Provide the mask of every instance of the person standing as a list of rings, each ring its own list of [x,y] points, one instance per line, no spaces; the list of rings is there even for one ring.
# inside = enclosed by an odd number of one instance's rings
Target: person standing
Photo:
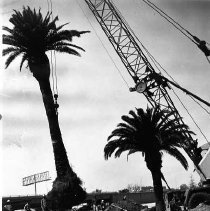
[[[207,46],[207,45],[206,41],[202,40],[201,40],[195,36],[193,36],[193,38],[197,43],[198,48],[204,53],[209,63],[210,63],[210,59],[208,58],[210,55],[210,50]]]
[[[12,211],[13,210],[12,207],[10,200],[7,200],[6,203],[6,205],[4,205],[3,210],[8,211]]]
[[[31,211],[29,203],[27,202],[24,207],[24,210],[27,211]]]

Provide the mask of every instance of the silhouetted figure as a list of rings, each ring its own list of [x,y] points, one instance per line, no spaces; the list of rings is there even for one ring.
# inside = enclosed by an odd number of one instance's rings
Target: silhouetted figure
[[[31,211],[29,203],[26,203],[24,207],[24,210],[27,211]]]
[[[41,201],[41,207],[42,211],[48,211],[47,204],[47,200],[45,195]]]
[[[10,200],[7,200],[6,205],[4,205],[3,210],[6,211],[12,211],[13,210],[11,204]]]
[[[197,43],[197,45],[201,51],[205,54],[206,57],[210,56],[210,50],[206,45],[206,41],[202,40],[201,40],[195,36],[193,36],[194,39]]]
[[[210,55],[210,49],[207,47],[206,42],[207,41],[201,40],[195,36],[193,36],[194,39],[197,43],[198,48],[204,53],[209,63],[210,63],[210,59],[208,58]]]

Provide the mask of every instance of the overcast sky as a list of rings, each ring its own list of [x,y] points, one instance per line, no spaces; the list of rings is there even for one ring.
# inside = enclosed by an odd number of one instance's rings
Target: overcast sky
[[[139,107],[146,108],[148,103],[142,94],[130,93],[110,57],[112,57],[129,86],[133,86],[131,79],[85,2],[81,0],[52,0],[54,16],[59,15],[58,25],[69,22],[65,29],[90,30],[91,34],[86,34],[79,38],[72,41],[87,50],[81,53],[83,57],[78,57],[56,53],[56,66],[58,78],[59,104],[59,120],[64,142],[71,165],[84,182],[84,186],[88,192],[98,189],[105,191],[115,191],[126,188],[128,184],[152,185],[151,175],[140,153],[130,156],[127,163],[126,153],[120,158],[116,159],[112,158],[107,161],[104,160],[103,151],[107,138],[111,132],[121,120],[121,115],[128,114],[129,110]],[[1,103],[0,111],[3,116],[1,121],[2,129],[1,155],[2,161],[2,195],[13,195],[34,194],[34,186],[22,187],[22,178],[40,172],[49,171],[53,180],[56,176],[48,124],[38,84],[26,67],[20,73],[19,68],[20,59],[18,59],[5,70],[2,62],[1,67],[2,86],[0,99]],[[141,0],[113,0],[142,43],[156,59],[179,84],[206,100],[210,102],[210,66],[204,56],[191,41],[174,28]],[[195,35],[210,43],[210,0],[159,0],[153,2]],[[194,171],[192,163],[189,159],[190,168],[187,172],[174,158],[163,155],[163,172],[170,186],[175,188],[184,183],[189,184],[191,174],[197,182],[200,178]],[[41,8],[42,13],[46,14],[48,7],[47,0],[9,0],[1,2],[1,24],[12,27],[8,21],[13,9],[20,9],[25,6]],[[187,108],[208,139],[210,139],[210,116],[185,94],[175,89],[180,98]],[[170,90],[168,91],[184,120],[197,135],[199,145],[206,143],[204,139],[186,112]],[[41,194],[51,190],[52,181],[37,184],[37,192]]]

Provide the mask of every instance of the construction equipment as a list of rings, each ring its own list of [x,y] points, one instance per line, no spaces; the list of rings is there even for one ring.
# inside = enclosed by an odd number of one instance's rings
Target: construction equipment
[[[183,121],[170,96],[169,97],[168,90],[171,89],[171,86],[175,86],[183,91],[187,94],[203,103],[208,106],[210,106],[210,103],[204,100],[192,93],[183,88],[176,83],[167,79],[168,78],[163,77],[159,69],[159,73],[153,67],[146,57],[144,52],[148,53],[144,46],[139,47],[138,39],[134,33],[125,20],[120,12],[111,0],[85,0],[85,1],[108,38],[134,82],[134,86],[129,91],[136,91],[143,94],[149,102],[153,107],[159,105],[160,109],[164,109],[174,113],[174,119],[178,125],[183,123]],[[190,140],[185,144],[184,149],[194,164],[196,169],[204,182],[209,178],[210,178],[209,173],[210,172],[208,163],[210,163],[209,159],[210,155],[209,151],[207,152],[205,157],[203,158],[201,154],[203,150],[198,146],[198,142],[190,134],[185,132],[185,136]]]
[[[160,105],[160,109],[165,109],[174,112],[174,118],[177,122],[178,125],[183,123],[182,119],[171,98],[168,93],[167,89],[170,89],[169,80],[165,80],[165,78],[161,77],[161,73],[157,73],[153,67],[148,60],[143,51],[139,46],[136,40],[137,39],[117,8],[115,6],[111,0],[84,0],[87,4],[111,43],[133,80],[135,84],[134,88],[130,88],[130,91],[136,91],[143,94],[147,99],[152,106]],[[192,138],[191,134],[185,133],[189,140],[184,149],[202,175],[202,171],[198,165],[202,158],[201,154],[201,150],[198,146],[198,142]],[[207,101],[208,107],[210,105]]]

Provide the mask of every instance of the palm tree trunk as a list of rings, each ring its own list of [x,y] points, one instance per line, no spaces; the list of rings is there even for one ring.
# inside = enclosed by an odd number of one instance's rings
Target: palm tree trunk
[[[151,171],[152,176],[153,180],[153,184],[154,190],[156,201],[156,211],[164,211],[165,209],[165,204],[163,198],[163,191],[161,177],[161,172],[159,171]]]
[[[44,54],[39,56],[36,62],[32,61],[29,61],[29,67],[34,76],[38,82],[39,84],[42,95],[43,101],[45,108],[46,113],[48,120],[51,138],[53,147],[55,163],[57,175],[58,179],[59,178],[63,176],[68,172],[66,171],[72,172],[72,168],[71,170],[68,160],[68,159],[65,148],[63,142],[61,133],[58,121],[58,117],[56,111],[54,103],[53,95],[52,93],[49,79],[50,75],[50,69],[49,60],[46,54]]]
[[[35,64],[29,61],[29,67],[33,74],[33,75],[37,80],[39,84],[48,120],[53,149],[57,176],[53,183],[53,188],[47,195],[48,204],[48,208],[55,209],[59,210],[70,209],[75,205],[82,203],[86,197],[86,193],[81,186],[82,182],[80,179],[70,166],[65,148],[62,138],[58,120],[58,117],[54,103],[53,95],[52,93],[49,79],[50,73],[49,61],[46,55],[44,55],[43,58],[39,64]]]
[[[58,178],[59,178],[69,173],[72,173],[72,169],[71,169],[69,164],[68,159],[65,148],[63,142],[61,133],[58,121],[58,115],[57,115],[55,107],[52,93],[49,80],[40,80],[38,81],[42,95],[43,101],[45,107],[46,113],[48,120],[50,131],[51,138],[53,147],[55,162],[56,170]]]
[[[149,152],[145,152],[145,159],[147,166],[151,173],[152,174],[154,191],[156,202],[156,211],[164,211],[165,209],[165,205],[163,197],[163,193],[162,180],[161,181],[162,176],[161,169],[162,163],[161,156],[160,152],[155,149],[151,149],[151,151]]]

